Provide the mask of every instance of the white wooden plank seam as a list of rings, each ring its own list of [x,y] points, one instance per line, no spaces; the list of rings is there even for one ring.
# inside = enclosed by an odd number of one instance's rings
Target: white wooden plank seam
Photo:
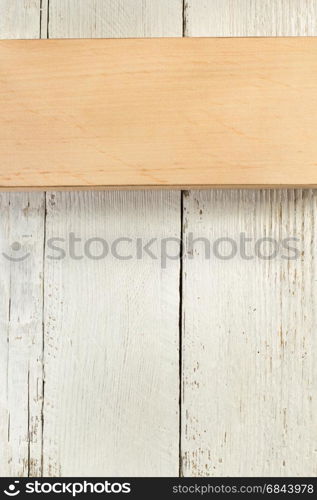
[[[43,269],[42,276],[43,282],[42,321],[42,353],[43,359],[42,378],[42,427],[41,444],[42,448],[41,461],[41,476],[44,477],[44,429],[45,423],[44,419],[45,401],[45,270],[46,248],[46,232],[47,198],[47,194],[45,190],[44,195],[44,223],[43,252]],[[40,38],[43,39],[49,38],[49,20],[50,4],[50,0],[41,0],[40,5]]]

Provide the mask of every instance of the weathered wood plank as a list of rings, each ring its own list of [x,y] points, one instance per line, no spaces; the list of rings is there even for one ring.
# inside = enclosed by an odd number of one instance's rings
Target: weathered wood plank
[[[185,30],[187,36],[214,36],[219,37],[262,36],[266,37],[273,36],[316,36],[317,0],[311,0],[196,0],[185,0],[185,13],[186,17]]]
[[[234,239],[220,246],[220,252],[230,254],[233,245],[237,245],[239,254],[228,260],[216,258],[211,249],[211,259],[205,258],[203,242],[195,244],[193,260],[189,254],[185,257],[183,272],[183,329],[182,451],[184,475],[239,476],[315,476],[317,471],[316,350],[316,265],[315,261],[316,235],[315,221],[317,213],[316,191],[191,191],[184,199],[184,236],[204,237],[213,243],[220,238]],[[186,33],[193,36],[208,35],[218,36],[241,35],[316,35],[317,5],[315,1],[203,1],[187,1]],[[272,238],[280,243],[286,237],[296,237],[299,241],[291,243],[301,251],[297,260],[282,259],[281,247],[276,258],[265,260],[255,256],[255,242],[264,237]],[[241,240],[244,235],[252,240],[246,243],[247,256],[253,255],[252,260],[241,256]]]
[[[178,303],[179,259],[169,261],[167,269],[161,269],[160,262],[145,255],[142,259],[135,257],[135,240],[178,236],[180,231],[180,196],[178,192],[97,192],[47,193],[47,242],[53,237],[68,239],[71,232],[81,239],[75,250],[83,253],[83,244],[93,237],[105,238],[111,244],[116,238],[130,237],[134,243],[122,242],[118,251],[129,254],[132,244],[133,260],[121,260],[109,255],[100,261],[86,257],[80,260],[69,257],[69,245],[66,246],[67,256],[60,260],[49,259],[50,248],[46,248],[45,289],[45,336],[44,475],[102,475],[178,475],[178,449]],[[122,36],[163,35],[181,35],[181,2],[140,2],[133,2],[67,1],[51,1],[49,32],[50,37]],[[90,247],[92,252],[101,250],[99,245]],[[152,246],[156,254],[160,242]]]
[[[54,0],[50,2],[49,33],[50,38],[76,38],[119,38],[142,37],[179,37],[182,33],[182,0],[133,0],[75,0]]]
[[[0,0],[0,29],[1,39],[36,39],[40,37],[40,14],[41,0]]]
[[[44,207],[44,193],[30,194],[16,194],[1,194],[0,209],[1,240],[0,267],[1,304],[0,311],[1,317],[0,408],[0,432],[1,438],[0,461],[0,475],[18,476],[41,475],[42,434],[42,311],[43,291],[42,287],[43,269]]]
[[[0,344],[0,476],[37,476],[41,474],[42,447],[42,388],[43,384],[42,347],[43,332],[42,327],[42,313],[43,291],[42,286],[43,270],[44,214],[44,193],[0,194],[0,287],[1,291],[0,314],[1,321]],[[0,0],[0,38],[38,38],[40,34],[40,0]]]

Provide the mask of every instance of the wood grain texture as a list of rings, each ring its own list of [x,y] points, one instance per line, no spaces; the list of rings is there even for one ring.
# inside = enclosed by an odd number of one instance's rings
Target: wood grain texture
[[[41,472],[42,450],[42,408],[43,364],[42,354],[43,332],[42,323],[43,277],[44,211],[44,193],[2,194],[0,196],[0,316],[1,320],[0,345],[0,476],[39,476]],[[40,36],[40,1],[28,0],[0,0],[0,38],[36,38]]]
[[[265,37],[276,36],[316,36],[317,0],[311,0],[197,0],[185,0],[185,32],[187,36],[202,37],[206,36],[227,37],[261,36]]]
[[[298,260],[271,259],[205,259],[202,242],[195,244],[194,260],[186,254],[183,269],[183,318],[182,471],[184,475],[316,475],[316,313],[316,227],[316,192],[311,190],[245,191],[217,191],[190,191],[184,198],[184,235],[188,240],[190,233],[213,240],[226,236],[240,242],[240,232],[253,240],[247,244],[248,253],[257,239],[267,235],[280,241],[287,236],[297,237],[301,256]],[[178,475],[178,394],[177,363],[178,261],[171,261],[163,271],[153,259],[121,261],[108,257],[104,260],[47,260],[45,272],[45,350],[44,473],[51,475],[120,475]],[[40,475],[42,471],[42,307],[44,224],[44,201],[42,193],[0,194],[0,319],[0,475]],[[28,0],[0,0],[0,37],[35,38],[42,36],[95,36],[181,35],[181,2],[79,1],[54,0],[42,2],[42,17],[39,3]],[[47,197],[47,243],[51,236],[66,238],[72,230],[84,241],[95,235],[111,240],[123,235],[147,238],[179,235],[179,194],[170,192],[49,193]],[[185,33],[192,36],[262,35],[316,35],[316,1],[235,0],[207,1],[194,0],[186,3]],[[31,252],[29,259],[11,263],[2,253],[15,257]],[[123,242],[121,249],[129,252],[130,246]],[[46,258],[52,251],[46,244]],[[16,241],[23,245],[9,248]]]
[[[179,37],[182,33],[182,0],[133,0],[76,0],[76,14],[75,15],[74,0],[50,0],[49,34],[50,38],[64,38],[67,32],[67,38],[99,38],[160,37],[164,36]]]
[[[41,18],[40,14],[41,0],[0,0],[0,7],[1,11],[0,22],[0,27],[1,39],[36,39],[40,37],[40,24]]]
[[[128,476],[133,475],[178,475],[178,292],[179,260],[171,262],[165,270],[160,268],[160,262],[146,255],[136,259],[136,234],[146,243],[153,238],[177,237],[179,233],[179,196],[168,192],[109,193],[101,192],[79,193],[51,193],[48,199],[47,228],[47,240],[58,237],[68,242],[71,231],[80,240],[76,245],[76,259],[69,256],[69,244],[54,243],[66,249],[66,258],[59,260],[49,260],[60,253],[47,248],[45,274],[45,356],[44,473],[49,476],[66,475]],[[88,258],[102,253],[102,243],[90,244],[85,254],[84,248],[90,238],[104,238],[110,246],[117,238],[130,238],[132,243],[121,242],[118,248],[119,255],[134,255],[129,260],[117,259],[112,255],[99,259]],[[156,255],[159,251],[159,241],[151,247]]]
[[[308,190],[245,191],[241,190],[190,191],[184,199],[184,238],[188,240],[190,233],[214,243],[222,237],[234,240],[218,242],[220,254],[227,255],[237,246],[237,255],[228,260],[215,257],[211,246],[211,258],[205,258],[204,244],[198,241],[185,257],[183,271],[183,310],[182,473],[187,476],[315,476],[317,471],[316,372],[316,266],[315,259],[316,237],[316,192]],[[194,36],[207,35],[316,35],[316,2],[274,1],[193,1],[187,2],[186,33]],[[278,256],[269,260],[255,256],[255,242],[264,237],[274,238],[279,244]],[[292,243],[301,253],[296,260],[283,259],[282,256],[292,256],[281,249],[282,239],[289,237],[298,238]],[[240,240],[244,235],[248,240],[244,259]],[[263,250],[272,252],[272,242]]]
[[[147,476],[177,476],[179,466],[178,399],[179,374],[178,359],[179,259],[171,261],[165,269],[161,269],[160,261],[145,255],[143,259],[135,258],[135,242],[137,237],[147,241],[154,237],[159,239],[153,248],[157,254],[160,238],[178,236],[180,232],[180,194],[176,192],[113,192],[47,193],[47,211],[45,287],[45,338],[44,475],[105,476],[132,475]],[[49,36],[136,36],[143,35],[145,26],[147,35],[181,35],[181,2],[142,2],[81,1],[50,1],[49,24]],[[83,253],[83,244],[92,237],[104,238],[111,244],[116,238],[131,237],[134,243],[121,242],[119,250],[124,254],[134,250],[133,260],[120,260],[110,256],[100,260],[64,258],[60,261],[49,259],[51,251],[47,244],[52,237],[68,238],[71,231],[81,240],[75,250]],[[92,246],[92,252],[100,250],[98,246]],[[131,3],[135,9],[132,20]],[[139,24],[133,24],[136,17]]]
[[[0,118],[0,185],[4,187],[20,187],[149,186],[247,186],[317,186],[317,40],[312,37],[291,38],[230,38],[130,40],[78,40],[16,41],[0,42],[0,60],[2,75],[0,86],[0,104],[2,111]]]
[[[41,474],[42,449],[42,392],[43,380],[42,337],[43,268],[44,217],[44,193],[26,194],[2,194],[0,206],[1,244],[1,355],[0,371],[1,375],[0,391],[1,399],[0,426],[1,438],[0,475],[21,476]]]

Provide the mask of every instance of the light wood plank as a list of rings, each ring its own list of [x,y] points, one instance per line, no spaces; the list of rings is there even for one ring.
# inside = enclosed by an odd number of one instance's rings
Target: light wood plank
[[[219,191],[192,191],[184,198],[184,223],[185,239],[192,232],[213,242],[222,237],[233,238],[239,247],[240,233],[253,240],[246,245],[248,255],[254,251],[255,241],[263,237],[273,238],[280,242],[284,237],[297,237],[296,247],[302,252],[297,260],[281,259],[281,250],[275,259],[267,260],[256,258],[248,260],[238,256],[230,260],[205,259],[202,243],[195,244],[194,258],[185,257],[183,272],[183,329],[182,451],[184,475],[235,476],[315,476],[317,471],[316,352],[316,268],[315,259],[316,237],[316,191]],[[316,2],[274,1],[193,1],[187,2],[187,33],[194,36],[205,35],[316,35]],[[225,249],[230,252],[230,242]]]
[[[135,258],[123,261],[110,256],[98,261],[89,259],[75,260],[68,257],[59,261],[49,259],[50,250],[47,245],[45,277],[45,349],[44,473],[48,475],[103,476],[133,475],[150,476],[177,475],[179,466],[178,357],[179,259],[168,262],[166,269],[162,269],[159,261],[146,256],[142,259]],[[51,237],[67,238],[71,231],[84,242],[91,237],[101,237],[110,242],[121,237],[140,238],[147,241],[152,238],[175,237],[180,234],[180,194],[173,192],[113,192],[48,193],[47,243]],[[181,2],[142,2],[133,2],[135,10],[131,21],[131,2],[51,1],[49,36],[106,36],[143,35],[147,25],[147,34],[181,35]],[[131,245],[122,241],[121,252],[129,252]],[[132,20],[142,18],[135,27]],[[158,252],[158,242],[153,251]]]
[[[37,476],[41,474],[42,449],[42,394],[43,378],[42,353],[43,333],[42,329],[43,273],[44,211],[44,193],[2,194],[0,196],[0,287],[1,291],[0,314],[1,321],[0,346],[0,476]],[[40,0],[0,0],[0,38],[39,38],[40,20]]]
[[[153,186],[270,186],[317,186],[317,39],[310,37],[292,38],[226,38],[137,40],[78,40],[18,41],[0,42],[0,60],[3,76],[0,86],[0,129],[0,186],[16,187]]]

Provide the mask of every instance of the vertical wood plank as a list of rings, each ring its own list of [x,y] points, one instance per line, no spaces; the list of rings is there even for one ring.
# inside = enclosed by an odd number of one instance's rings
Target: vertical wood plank
[[[155,260],[146,255],[142,258],[136,257],[136,237],[146,242],[154,238],[178,237],[180,233],[180,194],[176,192],[111,192],[47,193],[47,237],[45,277],[45,333],[44,474],[52,476],[122,475],[163,476],[177,475],[179,466],[178,403],[179,371],[178,363],[179,259],[170,261],[165,269]],[[50,0],[49,37],[105,37],[182,35],[182,2],[177,0],[152,1]],[[97,237],[110,243],[119,238],[132,238],[132,244],[122,240],[120,248],[124,255],[133,252],[132,260],[120,260],[110,255],[97,261],[86,256],[84,249],[85,242]],[[59,260],[49,259],[49,242],[54,236],[66,240],[66,257]],[[81,239],[76,244],[76,252],[81,252],[83,259],[70,258],[69,233]],[[100,240],[96,245],[90,252],[100,252]],[[159,242],[153,244],[154,252],[159,250]]]
[[[311,0],[196,0],[185,0],[185,10],[186,20],[185,24],[187,36],[215,36],[219,37],[248,36],[316,36],[317,0]]]
[[[205,256],[205,242],[196,242],[185,256],[183,268],[183,339],[182,440],[183,474],[187,476],[205,475],[214,476],[315,476],[317,472],[316,343],[316,308],[317,302],[315,253],[316,243],[316,190],[274,191],[213,190],[189,192],[184,199],[184,230],[187,241],[190,236],[205,238],[223,255],[238,252],[231,259],[215,257],[212,245],[210,259]],[[317,35],[317,1],[215,0],[188,0],[186,4],[186,34],[193,36]],[[265,237],[273,238],[279,245],[278,256],[268,260],[255,256],[255,243]],[[283,238],[294,237],[299,240],[293,243],[301,252],[296,260],[283,259]],[[243,250],[243,234],[250,239]]]
[[[50,0],[49,36],[53,38],[73,38],[77,37],[92,38],[102,38],[159,37],[164,36],[177,37],[182,35],[182,0],[162,0],[158,2],[153,0]]]
[[[0,33],[1,39],[35,39],[40,37],[40,14],[41,0],[0,0]]]
[[[42,318],[43,310],[42,306],[43,298],[42,279],[43,269],[44,219],[44,193],[0,193],[0,287],[1,291],[0,312],[1,321],[0,344],[0,476],[37,476],[41,474],[42,447],[42,375],[43,371],[42,348],[43,339]],[[38,38],[40,34],[40,0],[0,0],[0,38]]]

